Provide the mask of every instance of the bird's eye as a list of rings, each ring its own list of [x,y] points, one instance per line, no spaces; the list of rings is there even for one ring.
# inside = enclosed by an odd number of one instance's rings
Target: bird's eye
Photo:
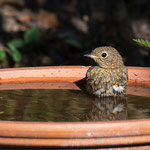
[[[100,55],[104,58],[107,57],[107,53],[105,52],[104,52]]]

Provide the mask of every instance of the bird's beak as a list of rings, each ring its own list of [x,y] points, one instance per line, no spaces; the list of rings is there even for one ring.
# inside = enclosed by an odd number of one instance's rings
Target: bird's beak
[[[90,54],[86,54],[83,56],[88,57],[93,58],[91,59],[97,58],[97,56]]]

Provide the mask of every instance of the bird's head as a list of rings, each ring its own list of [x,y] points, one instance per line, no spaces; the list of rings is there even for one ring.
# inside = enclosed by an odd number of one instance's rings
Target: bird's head
[[[91,58],[98,64],[96,65],[100,66],[102,68],[111,68],[109,69],[113,68],[111,69],[115,68],[119,68],[123,66],[124,64],[121,56],[117,50],[115,48],[111,47],[103,46],[105,47],[99,47],[95,49],[89,54],[83,55]]]

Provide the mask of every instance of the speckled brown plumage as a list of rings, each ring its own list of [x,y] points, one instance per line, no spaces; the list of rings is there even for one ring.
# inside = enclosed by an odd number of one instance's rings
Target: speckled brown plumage
[[[122,58],[116,49],[115,49],[111,47],[100,47],[95,49],[90,53],[92,54],[84,55],[93,59],[97,64],[97,66],[93,66],[88,69],[86,76],[86,83],[87,91],[90,93],[95,95],[99,97],[112,96],[118,96],[123,95],[124,92],[127,86],[128,76],[127,72],[127,68],[124,65]]]

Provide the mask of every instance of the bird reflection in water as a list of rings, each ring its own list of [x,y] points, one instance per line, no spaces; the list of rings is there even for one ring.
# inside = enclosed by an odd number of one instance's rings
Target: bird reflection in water
[[[93,100],[93,104],[89,112],[86,116],[86,120],[89,121],[108,121],[119,120],[123,120],[127,119],[127,102],[126,97],[122,96],[123,97],[110,97],[94,98]]]

